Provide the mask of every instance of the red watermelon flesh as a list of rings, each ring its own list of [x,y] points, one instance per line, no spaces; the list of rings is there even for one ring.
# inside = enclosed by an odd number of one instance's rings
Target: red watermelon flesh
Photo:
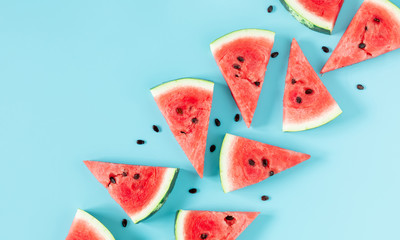
[[[274,41],[274,33],[266,30],[254,29],[243,29],[226,35],[216,40],[209,45],[216,61],[229,87],[239,109],[247,126],[250,127],[264,81],[265,74],[269,60]]]
[[[365,0],[357,12],[346,31],[342,37],[336,48],[321,71],[322,74],[333,70],[354,64],[383,54],[399,48],[400,46],[400,9],[388,0]]]
[[[213,91],[213,83],[208,81],[197,79],[181,79],[162,84],[150,90],[159,108],[167,122],[173,134],[190,161],[193,165],[200,177],[203,177],[204,161],[207,137],[210,113],[211,111]]]
[[[306,10],[323,19],[332,23],[332,25],[335,25],[337,18],[343,4],[344,0],[297,0]]]
[[[173,187],[178,173],[178,169],[174,168],[157,167],[134,165],[109,163],[105,162],[89,161],[84,161],[85,164],[100,183],[108,189],[110,195],[124,210],[133,221],[135,224],[143,220],[158,211],[164,203]]]
[[[270,145],[230,134],[226,134],[221,148],[220,159],[220,173],[221,181],[224,192],[229,192],[263,181],[271,176],[290,168],[310,158],[310,155],[280,148],[275,146]]]
[[[196,211],[180,210],[177,214],[175,226],[175,230],[176,240],[197,240],[201,239],[214,240],[233,240],[237,238],[259,214],[259,212],[225,212],[203,211]]]
[[[69,231],[68,235],[65,240],[114,240],[114,238],[107,228],[100,222],[90,214],[82,210],[78,209],[72,224]]]
[[[304,55],[300,47],[295,39],[293,39],[290,54],[288,68],[285,83],[285,89],[283,103],[283,131],[301,131],[317,127],[326,123],[332,120],[342,113],[341,109],[326,88]]]

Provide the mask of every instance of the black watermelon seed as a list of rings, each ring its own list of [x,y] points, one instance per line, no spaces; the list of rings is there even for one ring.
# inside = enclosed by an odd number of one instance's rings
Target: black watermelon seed
[[[197,193],[197,189],[195,188],[191,188],[190,190],[189,188],[189,193],[193,194]]]
[[[193,122],[194,124],[198,123],[198,119],[196,118],[192,118],[191,122],[192,120],[192,124]]]
[[[302,104],[302,98],[300,97],[296,97],[296,102],[300,104],[301,102]]]
[[[160,130],[158,126],[154,125],[152,127],[155,132],[160,132]]]
[[[361,49],[363,49],[367,46],[366,45],[365,43],[361,43],[357,46]]]
[[[210,148],[210,152],[214,152],[216,150],[216,146],[215,145],[211,145]]]
[[[266,159],[262,159],[262,165],[265,167],[269,166],[268,165],[268,160]]]
[[[313,93],[313,90],[311,89],[306,89],[305,94],[307,94],[308,95]]]
[[[235,77],[238,78],[240,76],[236,74],[235,73]]]
[[[264,194],[261,198],[262,201],[266,201],[269,200],[269,197],[265,195]]]
[[[110,177],[110,182],[114,184],[116,184],[116,181],[114,177]]]
[[[238,56],[237,59],[239,62],[244,62],[244,58],[242,56]]]
[[[366,27],[365,25],[365,31],[369,30],[368,29],[367,25]]]
[[[379,23],[381,20],[378,18],[374,18],[374,21]]]
[[[183,112],[182,108],[176,108],[176,112],[179,114],[183,114]]]
[[[138,145],[141,145],[145,143],[145,141],[143,140],[138,140],[136,141]]]
[[[360,90],[364,90],[365,87],[361,84],[357,84],[357,89]]]
[[[291,82],[293,84],[295,84],[297,81],[294,79],[292,79]]]
[[[273,7],[274,6],[270,5],[267,10],[269,14],[270,13],[273,11]]]
[[[255,166],[255,161],[251,159],[248,160],[249,164],[249,165],[254,166]]]
[[[260,82],[257,81],[253,83],[258,87],[259,85],[260,87]]]
[[[234,64],[231,66],[235,69],[239,69],[238,70],[242,67],[238,64]]]
[[[275,175],[274,174],[274,171],[270,171],[269,174],[271,176]]]
[[[185,134],[187,133],[183,131],[179,131],[181,132],[180,133]]]
[[[324,46],[323,45],[322,49],[325,53],[329,53],[329,51],[330,51],[328,47]]]
[[[271,55],[272,58],[276,58],[279,54],[278,52],[273,52]]]
[[[225,217],[225,220],[230,221],[234,219],[234,217],[229,215]]]
[[[240,115],[238,114],[236,114],[234,118],[235,122],[238,122],[240,119]]]
[[[201,239],[206,239],[208,236],[208,234],[206,233],[202,233],[200,236]]]
[[[214,122],[215,122],[215,125],[219,127],[221,124],[220,120],[217,118],[216,118]]]
[[[128,174],[126,172],[123,172],[122,174],[125,178]]]
[[[136,181],[137,180],[140,178],[140,174],[136,173],[136,175],[135,173],[133,177]]]
[[[122,226],[125,227],[126,227],[128,222],[127,223],[127,219],[123,219],[122,222]]]

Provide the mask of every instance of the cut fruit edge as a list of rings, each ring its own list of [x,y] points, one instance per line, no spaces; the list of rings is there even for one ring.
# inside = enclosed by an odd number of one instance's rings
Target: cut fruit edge
[[[221,183],[224,193],[227,193],[233,190],[228,177],[228,168],[230,160],[229,156],[230,156],[231,149],[232,151],[234,144],[235,139],[236,141],[236,136],[228,133],[226,133],[224,138],[222,144],[220,152],[220,173]]]
[[[169,91],[177,88],[186,87],[195,87],[202,88],[204,89],[212,92],[213,90],[214,83],[210,81],[201,79],[191,78],[183,78],[179,79],[163,83],[151,89],[150,90],[154,98],[161,94],[169,92]]]
[[[115,239],[109,230],[98,220],[90,214],[83,210],[79,209],[78,209],[75,216],[75,219],[79,219],[84,221],[91,225],[94,228],[107,240],[115,240]]]

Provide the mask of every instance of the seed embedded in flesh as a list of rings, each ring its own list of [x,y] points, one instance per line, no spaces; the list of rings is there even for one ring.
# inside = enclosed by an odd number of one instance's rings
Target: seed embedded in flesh
[[[264,194],[261,198],[262,201],[266,201],[269,200],[269,197],[265,195]]]
[[[208,236],[208,234],[206,233],[202,233],[200,236],[201,239],[206,239]]]
[[[183,114],[183,112],[182,108],[176,108],[176,112],[179,114]]]
[[[230,221],[234,219],[234,217],[229,215],[225,217],[225,221],[226,220]]]
[[[110,177],[110,182],[114,184],[116,184],[116,181],[114,177]]]
[[[262,165],[265,167],[269,166],[268,165],[268,160],[266,159],[262,159]]]
[[[235,77],[238,78],[240,76],[236,74],[235,73]]]
[[[144,140],[140,140],[140,139],[136,141],[138,145],[141,145],[145,143],[145,141]]]
[[[192,120],[192,124],[193,122],[194,124],[198,123],[198,119],[196,118],[192,118],[191,122]]]
[[[270,13],[273,11],[273,7],[274,6],[270,5],[267,10],[269,14]]]
[[[234,64],[231,66],[235,69],[239,70],[241,67],[239,64]]]
[[[269,174],[271,176],[275,175],[274,174],[274,171],[270,171]]]
[[[195,188],[191,188],[190,190],[189,188],[189,193],[193,194],[197,193],[197,189]]]
[[[122,226],[125,227],[126,227],[128,222],[127,223],[127,219],[123,219],[122,222]]]
[[[301,102],[302,104],[302,98],[300,97],[296,97],[296,102],[300,104]]]
[[[279,54],[278,52],[273,52],[271,55],[272,58],[276,58]]]
[[[154,125],[152,127],[155,132],[159,132],[160,130],[158,126]]]
[[[136,173],[136,175],[135,173],[133,177],[136,181],[137,180],[140,178],[140,174]]]
[[[211,145],[210,148],[210,152],[214,152],[216,150],[216,146],[215,145]]]
[[[306,89],[305,94],[307,94],[308,95],[313,93],[313,90],[311,89]]]
[[[367,46],[366,45],[365,43],[361,43],[357,46],[361,49],[363,49]]]
[[[329,53],[329,51],[330,51],[328,47],[324,46],[323,45],[322,49],[325,53]]]
[[[249,164],[249,165],[254,166],[255,166],[255,161],[251,159],[248,160]]]
[[[258,87],[259,85],[260,87],[260,82],[257,81],[253,83]]]
[[[365,31],[369,30],[368,29],[367,25],[366,27],[365,25]]]
[[[379,23],[381,20],[378,18],[374,18],[374,21]]]
[[[121,174],[125,177],[129,174],[125,172],[124,172]]]
[[[357,89],[360,90],[364,90],[365,87],[361,84],[357,84]]]
[[[238,56],[237,59],[239,62],[244,62],[244,58],[242,56]]]
[[[181,132],[180,133],[185,134],[187,133],[183,131],[179,131]]]
[[[217,118],[214,120],[216,126],[218,126],[218,128],[221,124],[220,120]]]
[[[293,84],[295,84],[297,81],[294,79],[292,79],[291,82]]]
[[[238,122],[240,119],[240,115],[238,114],[236,114],[234,118],[235,122]]]

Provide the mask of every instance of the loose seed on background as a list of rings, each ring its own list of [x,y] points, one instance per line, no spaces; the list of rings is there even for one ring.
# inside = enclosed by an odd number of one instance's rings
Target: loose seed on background
[[[154,125],[152,127],[155,132],[160,132],[160,130],[158,126]]]
[[[240,119],[240,115],[238,114],[236,114],[234,118],[235,122],[238,122]]]
[[[138,145],[142,145],[146,142],[144,140],[140,140],[140,139],[136,141]]]
[[[270,5],[267,10],[269,14],[270,13],[273,11],[273,7],[274,6]]]
[[[215,145],[211,145],[210,148],[210,152],[214,152],[216,150],[216,146]]]
[[[271,55],[272,58],[276,58],[279,54],[278,52],[273,52]]]
[[[265,195],[264,194],[261,198],[262,201],[266,201],[269,200],[269,197]]]
[[[193,194],[197,193],[197,189],[195,188],[191,188],[190,190],[189,188],[189,193]]]
[[[220,120],[217,118],[215,120],[215,125],[219,127],[221,124]]]
[[[126,227],[128,222],[127,223],[127,219],[123,219],[122,222],[122,226],[125,227]]]
[[[357,84],[357,89],[360,90],[364,90],[365,87],[361,84]]]
[[[323,45],[322,49],[325,53],[329,53],[329,51],[330,51],[328,47],[324,46]]]

